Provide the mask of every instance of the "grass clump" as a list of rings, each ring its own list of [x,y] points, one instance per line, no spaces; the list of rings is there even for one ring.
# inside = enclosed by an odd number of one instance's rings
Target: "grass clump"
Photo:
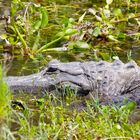
[[[34,99],[36,98],[32,99],[28,96],[21,101],[16,101],[23,105],[15,104],[14,109],[10,109],[11,113],[8,119],[10,124],[7,124],[7,128],[14,139],[30,140],[34,139],[38,140],[61,139],[66,139],[70,140],[73,139],[80,140],[103,139],[139,139],[140,131],[140,121],[134,124],[130,124],[128,119],[129,119],[130,110],[128,110],[126,106],[121,107],[111,106],[101,106],[96,102],[92,100],[90,101],[86,101],[87,105],[88,106],[81,111],[77,111],[76,109],[71,110],[71,103],[73,100],[75,104],[79,105],[79,100],[75,102],[75,97],[66,97],[65,101],[62,102],[62,98],[48,95],[46,98]],[[4,138],[7,139],[7,137]]]
[[[2,122],[5,117],[6,115],[7,117],[7,106],[9,105],[9,101],[10,97],[9,90],[6,84],[3,80],[3,75],[1,65],[0,68],[0,124]]]
[[[8,140],[14,138],[12,132],[11,133],[9,126],[8,128],[9,118],[10,120],[9,116],[11,111],[10,112],[10,107],[9,105],[11,97],[9,89],[6,84],[4,80],[3,79],[3,75],[2,68],[0,65],[0,139],[4,140],[6,139]]]

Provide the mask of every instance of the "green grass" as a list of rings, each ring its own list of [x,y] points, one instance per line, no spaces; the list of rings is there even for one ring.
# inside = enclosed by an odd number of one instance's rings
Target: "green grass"
[[[7,106],[9,105],[10,93],[7,86],[3,80],[2,78],[3,76],[2,69],[0,66],[0,124],[4,119],[6,115],[7,117]]]
[[[22,99],[17,101],[22,104],[20,105],[15,104],[13,108],[9,107],[10,111],[6,118],[7,119],[3,124],[3,132],[1,136],[4,140],[12,140],[16,139],[29,140],[34,140],[32,139],[39,140],[61,139],[72,140],[89,140],[97,138],[110,139],[139,139],[140,131],[140,122],[134,124],[130,124],[128,119],[130,112],[124,107],[119,108],[117,107],[104,106],[100,106],[94,101],[87,101],[88,106],[85,110],[77,112],[76,109],[71,110],[70,108],[71,104],[69,103],[76,99],[73,97],[66,97],[65,101],[62,102],[62,98],[60,98],[53,96],[48,96],[45,98],[35,99],[31,99],[28,95],[26,99],[24,95],[24,100]],[[75,104],[79,103],[79,101],[75,101]]]

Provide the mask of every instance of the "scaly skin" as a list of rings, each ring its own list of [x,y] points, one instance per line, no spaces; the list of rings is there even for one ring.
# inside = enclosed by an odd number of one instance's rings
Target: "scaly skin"
[[[74,89],[78,95],[83,96],[87,95],[90,93],[94,96],[107,96],[114,100],[114,102],[116,97],[120,97],[121,98],[127,96],[133,100],[139,103],[140,95],[140,69],[134,61],[130,61],[130,62],[125,64],[123,63],[119,60],[117,60],[112,63],[107,62],[103,61],[97,62],[92,61],[86,62],[78,62],[62,63],[57,60],[54,60],[49,63],[48,64],[46,68],[40,72],[36,74],[30,75],[29,76],[9,77],[5,78],[6,83],[7,83],[12,91],[12,92],[16,93],[22,91],[28,93],[36,94],[41,93],[41,94],[46,92],[44,91],[51,91],[57,89],[62,89],[68,86],[72,89]]]

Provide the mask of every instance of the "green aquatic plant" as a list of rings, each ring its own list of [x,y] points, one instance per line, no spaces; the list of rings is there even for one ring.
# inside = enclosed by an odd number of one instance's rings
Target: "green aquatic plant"
[[[6,29],[7,33],[4,38],[8,44],[10,44],[20,47],[23,55],[28,55],[31,57],[39,53],[41,53],[47,49],[48,49],[48,47],[62,39],[65,35],[67,35],[71,34],[71,31],[66,30],[61,36],[49,42],[45,41],[45,45],[43,45],[41,46],[43,30],[48,26],[48,13],[47,8],[38,4],[36,4],[32,2],[23,2],[19,0],[13,0],[11,6],[11,23],[8,23],[8,25]]]
[[[8,25],[6,29],[7,33],[2,38],[7,42],[5,43],[10,44],[16,48],[20,48],[20,53],[24,55],[28,55],[32,58],[41,54],[47,51],[72,51],[87,52],[94,51],[99,52],[96,57],[100,57],[104,59],[110,59],[110,55],[102,52],[102,48],[117,50],[123,50],[121,47],[127,44],[132,41],[139,44],[139,27],[140,25],[139,20],[140,16],[139,11],[139,2],[137,1],[133,2],[132,0],[128,1],[122,1],[118,0],[116,1],[108,0],[101,2],[103,3],[89,1],[89,4],[93,4],[88,8],[84,7],[84,9],[79,8],[77,12],[76,17],[71,14],[68,19],[65,14],[60,11],[62,7],[71,7],[68,5],[60,5],[56,2],[46,1],[39,2],[33,0],[33,2],[23,2],[20,0],[12,0],[10,12],[11,21]],[[56,10],[56,13],[52,12]]]
[[[7,115],[9,103],[10,97],[10,93],[9,89],[3,79],[3,75],[4,75],[2,71],[2,67],[0,65],[0,125],[3,120],[4,122],[4,120]]]
[[[41,30],[47,26],[48,24],[48,13],[46,8],[42,6],[35,4],[31,2],[24,3],[19,0],[14,0],[12,1],[11,12],[12,13],[11,16],[12,20],[11,21],[11,25],[8,27],[11,28],[13,30],[16,35],[16,38],[12,39],[12,41],[16,39],[16,42],[21,42],[23,47],[23,53],[27,55],[31,55],[36,52],[37,48],[38,49],[40,38],[40,34]],[[15,17],[16,19],[16,20],[14,19]],[[29,43],[31,42],[32,44]],[[15,10],[16,8],[16,12]]]
[[[109,53],[104,53],[100,50],[103,48],[116,50],[123,51],[124,48],[119,48],[123,46],[129,46],[127,45],[129,41],[132,42],[132,41],[139,44],[139,35],[138,31],[139,25],[139,20],[140,16],[139,11],[137,5],[139,2],[135,1],[136,5],[135,10],[132,6],[133,1],[129,1],[127,4],[126,1],[124,1],[119,3],[119,1],[106,0],[105,2],[98,6],[99,3],[93,4],[93,7],[86,9],[83,13],[79,19],[70,18],[64,22],[63,29],[57,35],[60,37],[63,33],[64,37],[61,39],[67,41],[67,43],[63,45],[63,47],[56,48],[56,47],[46,49],[46,51],[76,51],[83,52],[90,51],[99,52],[95,54],[95,59],[100,57],[105,60],[109,60],[111,56],[110,55]],[[72,33],[68,35],[64,34],[66,30],[71,31],[75,30],[75,32],[70,32]]]

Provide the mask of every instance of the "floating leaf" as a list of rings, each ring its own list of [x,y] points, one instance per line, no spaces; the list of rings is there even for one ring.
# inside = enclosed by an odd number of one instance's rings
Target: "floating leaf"
[[[80,50],[78,49],[82,50],[85,49],[89,49],[90,48],[90,44],[86,43],[88,42],[80,41],[76,41],[78,42],[71,42],[68,44],[68,48],[71,49]]]

